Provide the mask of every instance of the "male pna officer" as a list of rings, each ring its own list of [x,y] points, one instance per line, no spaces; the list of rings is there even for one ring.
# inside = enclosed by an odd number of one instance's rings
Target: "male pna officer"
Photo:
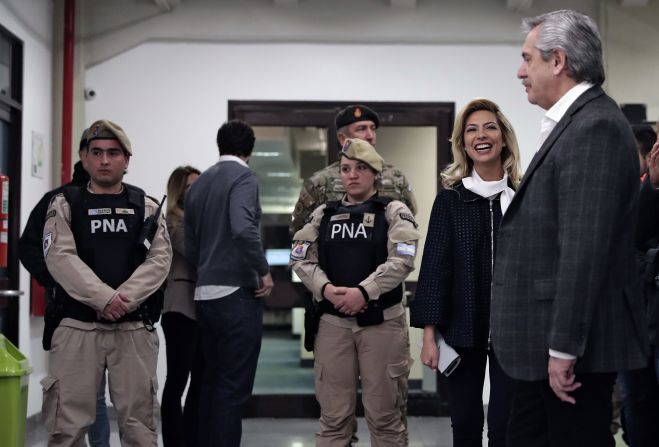
[[[43,379],[43,412],[49,435],[48,446],[83,446],[85,432],[95,419],[96,397],[100,382],[107,368],[111,398],[117,413],[122,446],[157,446],[157,382],[156,369],[159,340],[151,325],[157,316],[158,289],[166,278],[171,260],[171,248],[165,225],[157,204],[139,189],[121,182],[133,152],[129,140],[121,127],[107,120],[92,123],[89,129],[86,148],[81,153],[82,162],[91,179],[87,185],[67,187],[52,199],[46,217],[43,240],[44,255],[48,269],[57,283],[55,298],[57,319],[61,319],[52,336],[48,376]]]

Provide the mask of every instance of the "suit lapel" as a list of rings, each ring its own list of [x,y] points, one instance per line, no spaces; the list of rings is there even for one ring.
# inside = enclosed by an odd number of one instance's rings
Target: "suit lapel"
[[[535,171],[540,166],[558,138],[568,126],[571,123],[573,115],[584,106],[588,102],[604,93],[600,86],[596,86],[586,91],[571,105],[544,142],[532,159],[512,200],[504,217],[509,214],[510,208],[517,207],[516,203],[522,199],[518,199]]]

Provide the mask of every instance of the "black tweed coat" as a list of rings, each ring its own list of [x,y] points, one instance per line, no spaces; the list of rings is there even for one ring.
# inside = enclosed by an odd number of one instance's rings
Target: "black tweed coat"
[[[466,189],[461,182],[452,188],[440,191],[436,197],[430,218],[417,287],[414,298],[410,303],[411,325],[422,328],[427,325],[436,325],[449,345],[468,348],[488,348],[492,269],[498,230],[502,215],[498,195],[493,201],[482,197]]]

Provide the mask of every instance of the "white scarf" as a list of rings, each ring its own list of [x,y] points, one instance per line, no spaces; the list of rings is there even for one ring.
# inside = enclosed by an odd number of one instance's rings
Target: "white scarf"
[[[465,188],[485,198],[491,198],[501,192],[500,200],[502,215],[505,213],[515,193],[513,189],[508,186],[508,176],[505,172],[502,179],[497,181],[485,181],[479,176],[475,169],[472,169],[471,176],[463,178],[462,182]]]

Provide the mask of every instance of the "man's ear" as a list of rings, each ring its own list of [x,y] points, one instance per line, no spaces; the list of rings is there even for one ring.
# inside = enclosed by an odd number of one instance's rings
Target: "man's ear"
[[[559,49],[556,49],[552,51],[551,61],[552,63],[552,70],[555,75],[559,75],[562,71],[567,71],[567,57],[564,51]]]
[[[337,138],[339,142],[340,146],[343,146],[346,140],[347,140],[347,136],[343,133],[342,132],[338,132],[337,134]]]

